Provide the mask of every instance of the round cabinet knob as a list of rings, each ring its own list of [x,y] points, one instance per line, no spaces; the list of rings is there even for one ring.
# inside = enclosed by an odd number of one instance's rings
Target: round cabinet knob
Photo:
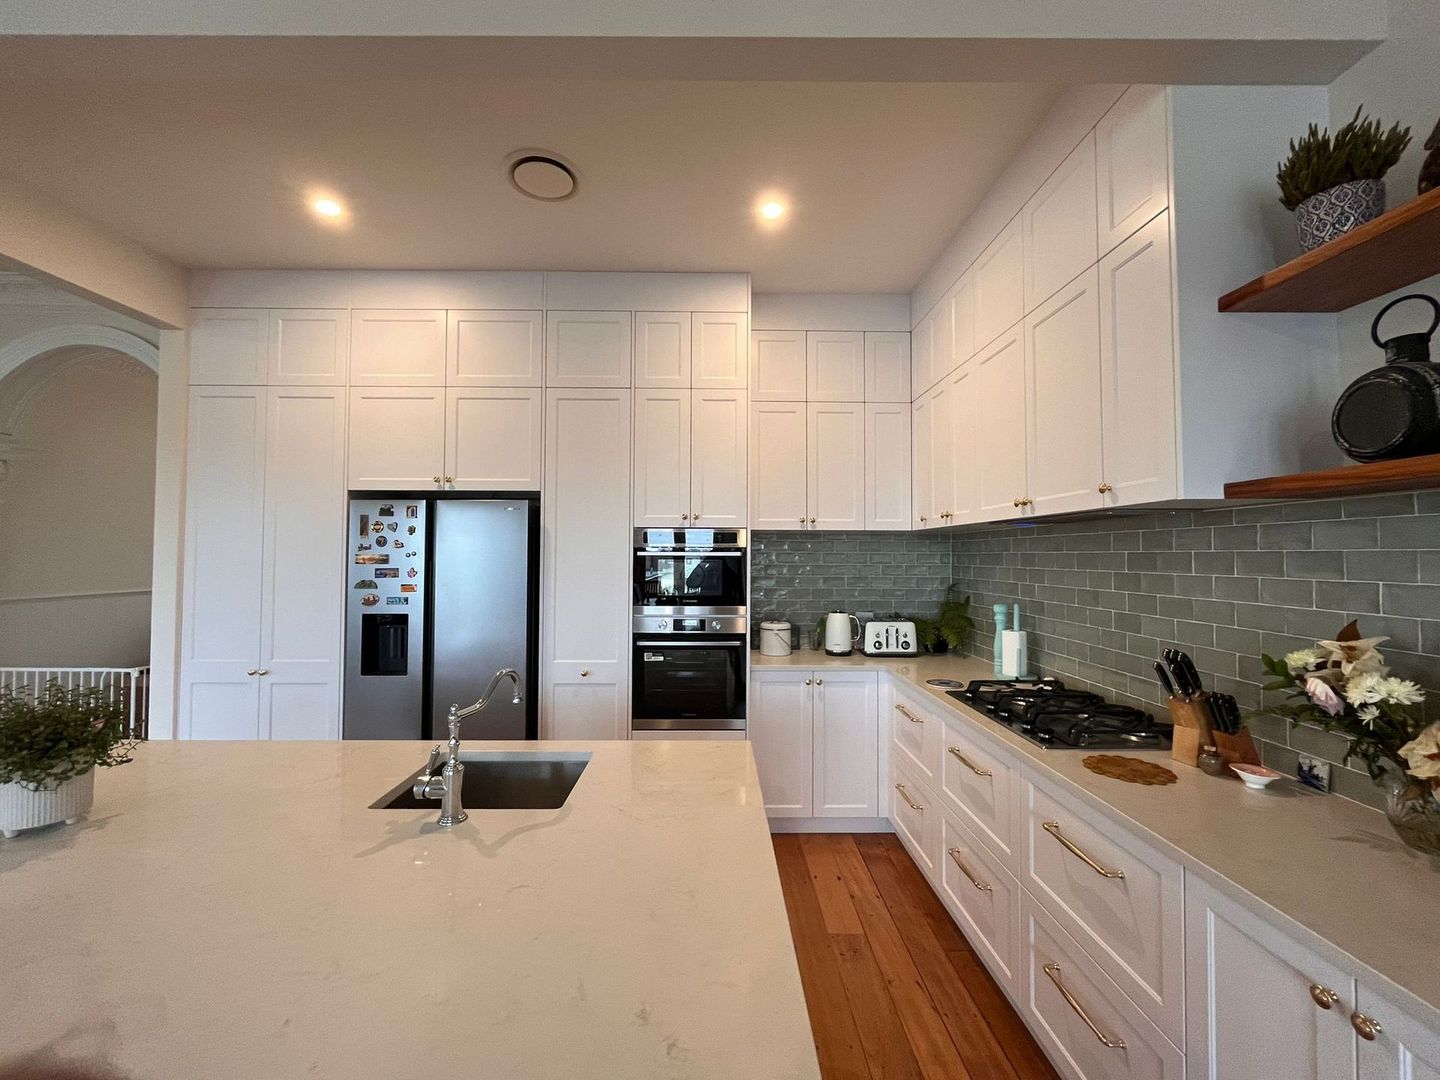
[[[442,482],[442,476],[436,475],[432,477],[433,482],[438,485]]]
[[[816,686],[823,685],[823,679],[817,678],[816,677],[815,682]]]
[[[1025,497],[1020,500],[1020,505],[1023,507],[1027,507],[1033,505],[1033,498]]]
[[[802,516],[798,520],[801,525],[804,525],[806,522],[806,518]],[[923,517],[922,520],[923,522]]]
[[[694,513],[691,520],[696,521],[700,520],[701,516],[699,513]]]
[[[924,524],[929,520],[924,514],[919,517],[919,521]]]
[[[1012,505],[1017,508],[1022,507],[1022,499],[1018,498],[1014,499]]]
[[[245,673],[249,676],[256,676],[258,673],[258,669],[250,669]]]
[[[444,478],[446,483],[455,483],[455,476],[445,476]]]
[[[1350,1017],[1352,1026],[1357,1034],[1366,1041],[1375,1041],[1377,1035],[1383,1031],[1381,1024],[1373,1018],[1359,1012],[1353,1012]]]
[[[808,524],[815,524],[817,519],[813,516],[808,518]]]
[[[689,520],[689,515],[682,513],[681,518],[682,522],[685,522]]]
[[[266,676],[269,674],[268,669],[260,669],[255,673],[259,676]]]
[[[580,677],[583,678],[588,677],[590,673],[588,669],[582,669],[579,673]]]
[[[813,681],[812,679],[807,679],[804,681],[804,685],[808,686],[812,685]]]
[[[1114,491],[1113,486],[1105,482],[1099,484],[1097,489],[1099,493],[1104,494]]]
[[[1310,984],[1309,993],[1314,1003],[1321,1009],[1328,1010],[1339,1001],[1339,995],[1331,989],[1320,984]]]

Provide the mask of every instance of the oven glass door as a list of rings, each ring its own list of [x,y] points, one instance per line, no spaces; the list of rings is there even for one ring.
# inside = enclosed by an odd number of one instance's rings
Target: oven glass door
[[[634,602],[637,607],[652,609],[702,608],[713,609],[742,609],[745,605],[745,554],[743,550],[703,552],[648,552],[641,550],[635,553]]]
[[[746,639],[743,635],[677,636],[667,639],[642,635],[634,645],[634,726],[639,729],[737,729],[744,728]]]

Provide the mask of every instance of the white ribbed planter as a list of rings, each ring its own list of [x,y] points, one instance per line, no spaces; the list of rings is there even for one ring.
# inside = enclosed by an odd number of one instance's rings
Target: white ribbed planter
[[[15,836],[19,831],[48,825],[62,821],[72,824],[92,808],[94,796],[94,768],[81,775],[66,781],[53,788],[37,789],[18,783],[0,784],[0,834],[7,838]]]

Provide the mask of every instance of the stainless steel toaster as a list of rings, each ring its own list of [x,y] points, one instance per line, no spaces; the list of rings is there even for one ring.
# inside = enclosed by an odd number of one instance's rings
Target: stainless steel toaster
[[[862,637],[862,650],[865,654],[875,656],[913,656],[918,654],[918,648],[915,624],[911,621],[885,621],[875,620],[866,623]]]

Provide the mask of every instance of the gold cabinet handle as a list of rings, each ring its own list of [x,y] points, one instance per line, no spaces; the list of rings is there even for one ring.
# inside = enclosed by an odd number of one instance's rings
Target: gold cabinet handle
[[[1060,977],[1060,966],[1054,963],[1048,963],[1043,966],[1044,972],[1050,979],[1066,1003],[1086,1025],[1105,1047],[1115,1049],[1126,1049],[1124,1040],[1106,1035],[1094,1022],[1083,1007],[1064,985]]]
[[[812,516],[808,518],[808,523],[812,525],[816,523],[816,517]]]
[[[246,675],[249,676],[255,676],[259,674],[259,670],[254,668],[247,670]]]
[[[912,713],[902,704],[896,703],[894,708],[913,723],[922,724],[925,722],[924,718],[917,717]]]
[[[692,514],[692,521],[699,521],[701,517],[701,513],[696,512]]]
[[[454,483],[456,478],[452,475],[450,476],[445,476],[444,479],[446,483]]]
[[[268,669],[261,668],[254,673],[259,676],[267,676],[269,673]]]
[[[1033,505],[1034,500],[1028,497],[1022,497],[1019,504],[1023,507],[1027,507]]]
[[[1124,879],[1125,875],[1124,871],[1120,869],[1111,869],[1104,867],[1061,833],[1059,822],[1053,821],[1047,821],[1041,826],[1064,847],[1103,877],[1111,879]]]
[[[1022,506],[1022,499],[1018,497],[1013,500],[1013,507],[1018,508]]]
[[[442,482],[442,478],[439,474],[432,477],[433,482],[438,485]]]
[[[927,516],[923,515],[920,515],[919,520],[924,525],[928,520]]]
[[[895,788],[901,795],[912,809],[924,812],[925,807],[923,805],[916,803],[906,789],[903,784],[897,783]]]
[[[823,679],[816,676],[815,681],[815,685],[819,686],[823,684]]]
[[[685,522],[689,520],[689,515],[685,513],[682,513],[681,518],[682,522]]]
[[[584,678],[589,676],[590,672],[588,669],[581,669],[579,673],[580,677]]]
[[[806,518],[803,516],[798,519],[800,524],[804,525],[806,522]]]
[[[957,746],[949,746],[946,750],[977,776],[986,777],[992,776],[992,772],[987,769],[983,769],[974,764]]]
[[[1104,494],[1112,492],[1114,489],[1109,483],[1101,482],[1097,489],[1099,493]]]
[[[956,865],[977,890],[987,892],[992,892],[993,888],[990,884],[980,881],[960,857],[960,848],[949,848],[948,853]]]
[[[1330,1010],[1339,1000],[1339,996],[1336,992],[1321,984],[1313,983],[1309,987],[1309,994],[1316,1006],[1324,1010]]]
[[[1352,1026],[1357,1034],[1366,1041],[1375,1041],[1376,1037],[1384,1030],[1380,1022],[1369,1016],[1358,1011],[1352,1013],[1350,1018]]]
[[[812,685],[813,680],[808,678],[804,681],[804,685],[808,686]]]

